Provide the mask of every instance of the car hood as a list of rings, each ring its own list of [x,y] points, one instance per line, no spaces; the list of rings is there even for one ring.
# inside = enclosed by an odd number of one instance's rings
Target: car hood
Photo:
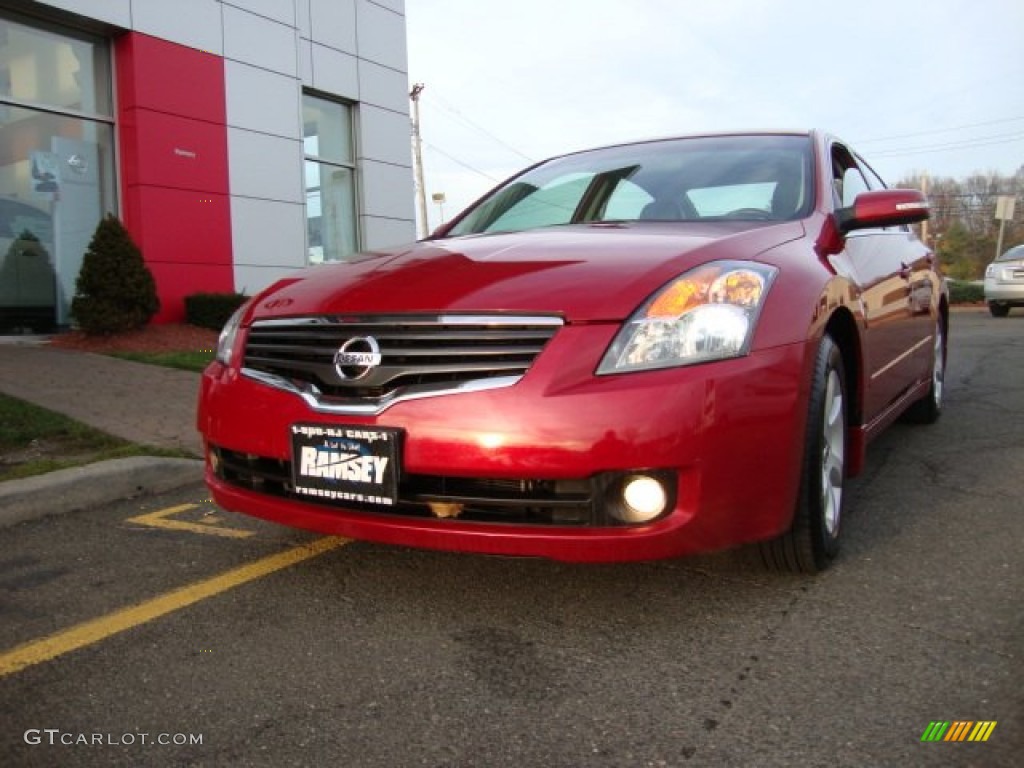
[[[624,321],[646,297],[674,277],[699,264],[718,259],[753,259],[768,249],[804,235],[800,222],[773,224],[742,222],[671,224],[629,222],[569,226],[524,232],[470,236],[426,241],[385,251],[361,254],[351,261],[312,267],[269,288],[256,301],[249,319],[280,318],[315,314],[472,313],[520,313],[561,315],[571,322]]]

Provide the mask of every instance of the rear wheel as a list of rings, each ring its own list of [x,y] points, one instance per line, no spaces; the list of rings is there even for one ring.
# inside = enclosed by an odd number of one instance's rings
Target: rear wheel
[[[941,414],[944,390],[944,379],[946,363],[946,342],[945,323],[940,315],[936,323],[933,346],[933,361],[930,387],[928,393],[909,408],[905,415],[907,421],[922,424],[934,423]]]
[[[816,357],[809,406],[801,480],[797,507],[790,530],[777,538],[760,545],[763,560],[770,569],[814,574],[827,568],[839,551],[845,483],[845,452],[847,440],[846,397],[846,383],[841,353],[830,335],[825,335],[820,342]]]
[[[989,311],[993,317],[1002,318],[1008,316],[1010,309],[1009,305],[996,303],[997,302],[989,302]]]

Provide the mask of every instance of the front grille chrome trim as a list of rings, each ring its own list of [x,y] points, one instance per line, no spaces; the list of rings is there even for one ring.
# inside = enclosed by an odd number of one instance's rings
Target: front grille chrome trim
[[[315,412],[347,415],[378,415],[395,404],[423,398],[492,390],[513,386],[521,380],[565,321],[557,315],[494,314],[321,315],[255,320],[245,331],[245,347],[240,373],[249,379],[299,397]],[[367,338],[379,347],[379,359],[356,377],[346,375],[338,365],[337,352],[355,339],[365,345]]]
[[[250,327],[263,328],[312,325],[317,326],[325,325],[332,326],[354,323],[367,326],[387,326],[397,324],[412,326],[432,326],[436,325],[501,327],[510,326],[536,326],[559,327],[565,324],[561,317],[550,315],[453,315],[399,315],[345,316],[344,322],[331,315],[255,320]]]
[[[311,410],[321,413],[343,415],[376,416],[398,403],[433,397],[480,392],[510,387],[522,380],[522,375],[488,378],[461,382],[457,384],[443,384],[403,391],[399,390],[377,400],[356,399],[344,400],[333,398],[329,400],[314,386],[308,385],[304,388],[282,377],[249,368],[241,368],[242,375],[266,386],[300,397]]]

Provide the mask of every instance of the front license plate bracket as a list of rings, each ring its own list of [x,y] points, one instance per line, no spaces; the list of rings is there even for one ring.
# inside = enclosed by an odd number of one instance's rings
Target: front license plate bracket
[[[397,504],[400,473],[401,430],[389,428],[301,423],[290,425],[292,455],[292,481],[296,494],[311,499],[391,508]]]

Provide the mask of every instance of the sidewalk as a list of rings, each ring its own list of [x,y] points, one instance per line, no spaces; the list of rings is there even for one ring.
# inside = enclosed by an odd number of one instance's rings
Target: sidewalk
[[[0,341],[0,392],[66,415],[103,431],[140,444],[186,451],[199,459],[203,445],[194,425],[199,382],[197,373],[122,360],[108,356],[59,349],[8,338]],[[47,514],[61,513],[107,503],[129,496],[166,491],[202,480],[202,462],[197,460],[141,457],[93,464],[21,480],[0,482],[0,527]]]
[[[60,349],[39,345],[0,344],[0,391],[63,414],[108,433],[137,443],[187,451],[199,458],[202,450],[200,437],[194,426],[200,374],[123,360],[108,356]]]

